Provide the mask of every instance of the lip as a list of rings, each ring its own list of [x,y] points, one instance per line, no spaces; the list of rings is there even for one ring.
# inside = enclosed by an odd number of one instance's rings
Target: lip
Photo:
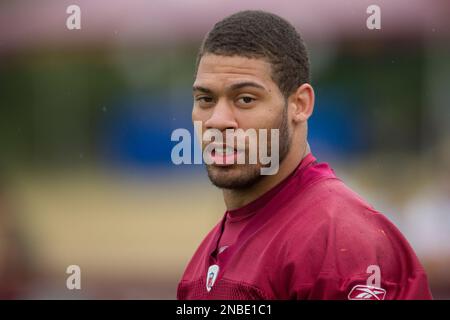
[[[215,148],[233,148],[235,150],[237,149],[233,146],[225,144],[221,144],[211,143],[207,145]]]
[[[224,149],[229,148],[233,148],[235,152],[241,152],[245,151],[245,148],[238,148],[234,146],[225,144],[219,144],[211,143],[207,145],[210,146],[214,148],[214,149],[218,148],[222,148]]]
[[[244,151],[244,150],[236,148],[226,144],[216,144],[212,143],[212,144],[207,145],[212,147],[213,148],[211,152],[211,157],[213,160],[213,164],[214,166],[223,167],[228,167],[237,164],[237,157],[238,153],[240,153]],[[235,151],[234,152],[227,155],[217,155],[215,151],[215,148],[221,148],[225,149],[227,148],[231,148]]]

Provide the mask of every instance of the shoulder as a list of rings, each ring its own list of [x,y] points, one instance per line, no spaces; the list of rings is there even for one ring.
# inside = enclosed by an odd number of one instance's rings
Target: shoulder
[[[387,292],[386,299],[427,299],[431,297],[429,291],[425,272],[413,250],[401,233],[382,213],[378,212],[339,180],[331,179],[317,183],[307,190],[306,200],[310,196],[315,201],[308,201],[304,207],[300,206],[292,212],[284,226],[281,251],[284,258],[282,266],[282,279],[290,290],[288,295],[295,298],[334,299],[346,299],[356,285],[369,285],[383,288]]]
[[[292,259],[299,259],[295,248],[302,247],[302,253],[315,258],[314,272],[345,274],[365,274],[369,265],[380,265],[384,267],[385,274],[393,279],[398,277],[400,273],[422,269],[410,245],[394,224],[338,179],[329,179],[317,183],[309,188],[307,197],[313,197],[306,207],[293,214],[292,221],[287,225],[291,232],[286,232],[290,238],[286,242]]]

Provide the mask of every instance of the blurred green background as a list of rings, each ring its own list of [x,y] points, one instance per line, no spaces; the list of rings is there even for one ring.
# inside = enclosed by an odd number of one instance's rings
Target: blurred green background
[[[434,298],[450,299],[450,29],[448,1],[376,1],[381,9],[381,30],[369,30],[366,25],[368,1],[213,1],[86,1],[21,1],[0,1],[0,298],[175,299],[177,283],[188,261],[201,240],[222,215],[224,208],[220,191],[211,186],[201,165],[176,166],[170,161],[171,132],[178,127],[191,130],[192,86],[196,52],[205,33],[221,18],[242,9],[261,9],[280,14],[296,26],[307,42],[312,64],[312,83],[316,91],[316,108],[310,123],[309,140],[313,152],[320,161],[329,162],[344,181],[390,218],[407,237],[427,270]],[[80,265],[82,273],[82,291],[66,289],[66,267],[72,264]],[[66,7],[76,3],[81,9],[81,30],[68,30]]]

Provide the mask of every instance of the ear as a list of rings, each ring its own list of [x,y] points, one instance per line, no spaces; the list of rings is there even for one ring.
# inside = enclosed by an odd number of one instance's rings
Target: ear
[[[310,116],[312,115],[314,107],[315,96],[314,91],[311,85],[306,83],[298,87],[296,91],[289,97],[289,107],[292,119],[295,122],[303,122],[307,121]]]

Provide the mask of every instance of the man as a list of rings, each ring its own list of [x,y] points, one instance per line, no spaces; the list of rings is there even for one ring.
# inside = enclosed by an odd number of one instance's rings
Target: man
[[[261,175],[262,164],[236,164],[218,160],[236,157],[238,149],[229,147],[234,141],[225,141],[210,154],[215,161],[207,166],[208,175],[213,184],[222,189],[227,210],[223,218],[207,235],[190,261],[178,286],[177,299],[427,299],[431,298],[425,273],[412,249],[396,227],[346,186],[326,163],[318,163],[310,151],[307,141],[307,121],[313,112],[314,92],[309,82],[309,60],[302,38],[290,24],[278,16],[260,11],[243,11],[228,17],[217,23],[205,38],[199,51],[195,81],[193,86],[194,102],[192,117],[194,121],[201,121],[203,130],[279,129],[279,169],[274,175]]]

